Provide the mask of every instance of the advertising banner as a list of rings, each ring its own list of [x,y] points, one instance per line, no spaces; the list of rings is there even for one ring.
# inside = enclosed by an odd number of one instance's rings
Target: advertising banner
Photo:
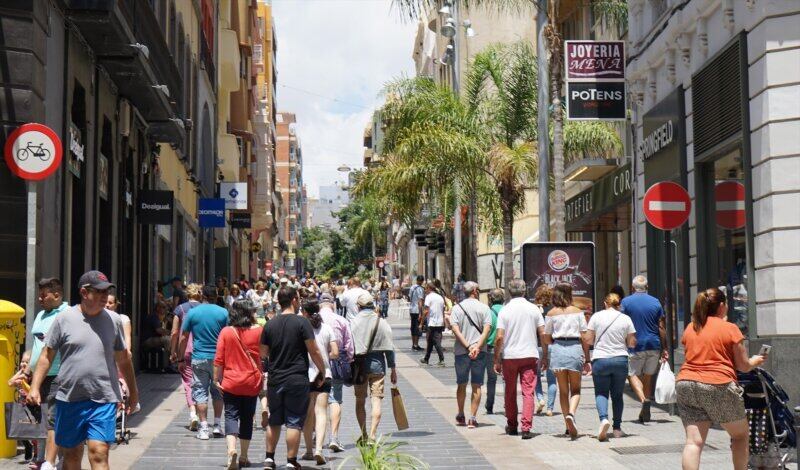
[[[172,191],[156,190],[140,190],[138,194],[137,207],[138,222],[141,224],[154,225],[173,225],[174,195]]]
[[[221,228],[225,228],[225,200],[221,198],[201,198],[198,202],[198,222],[200,227],[206,228],[210,227]]]
[[[534,242],[522,244],[521,253],[522,277],[528,288],[528,298],[532,299],[538,287],[545,284],[552,287],[563,281],[572,285],[573,304],[584,311],[588,315],[597,310],[595,299],[595,269],[594,242]]]
[[[567,40],[565,44],[566,79],[570,81],[577,80],[590,80],[594,81],[609,80],[625,80],[625,62],[624,41],[602,41],[580,40]]]
[[[225,199],[225,209],[232,210],[246,210],[248,207],[248,186],[247,182],[222,182],[220,185],[220,197]]]

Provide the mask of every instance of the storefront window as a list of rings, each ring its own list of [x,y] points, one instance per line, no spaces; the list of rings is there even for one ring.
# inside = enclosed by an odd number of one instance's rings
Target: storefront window
[[[737,149],[712,162],[708,167],[708,171],[713,173],[714,182],[713,197],[709,197],[709,227],[716,245],[711,256],[713,260],[710,265],[716,286],[726,294],[728,306],[728,320],[736,324],[746,336],[748,329],[748,313],[746,229],[744,171],[741,150]]]

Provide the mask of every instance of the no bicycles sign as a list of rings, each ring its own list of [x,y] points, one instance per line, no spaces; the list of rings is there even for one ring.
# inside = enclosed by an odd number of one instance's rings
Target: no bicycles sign
[[[61,162],[63,150],[60,139],[54,131],[45,125],[34,123],[28,123],[17,128],[9,135],[4,148],[5,161],[12,173],[21,178],[28,180],[41,180],[46,178],[56,171]]]

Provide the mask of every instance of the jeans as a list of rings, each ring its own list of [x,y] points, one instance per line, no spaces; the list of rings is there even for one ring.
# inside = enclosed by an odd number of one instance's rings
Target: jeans
[[[557,384],[555,375],[549,368],[546,370],[547,390],[547,410],[554,410],[557,391]],[[543,384],[541,366],[541,360],[537,364],[537,374],[539,378],[537,381],[535,390],[537,402],[541,401],[544,397],[543,389],[542,382]],[[542,357],[542,349],[540,346],[539,351],[539,356]]]
[[[488,412],[493,411],[494,402],[496,393],[497,375],[494,369],[494,346],[488,346],[486,360],[486,385],[487,389],[485,407]]]
[[[596,406],[600,421],[608,418],[608,408],[609,394],[611,399],[613,412],[613,419],[612,423],[615,430],[621,429],[621,424],[623,409],[623,392],[628,373],[628,356],[618,356],[616,357],[596,359],[592,363],[592,373],[594,384]]]
[[[243,440],[251,440],[253,432],[253,422],[258,396],[244,396],[234,395],[226,392],[223,393],[225,424],[225,434],[237,436]]]
[[[212,400],[222,401],[222,397],[221,392],[213,384],[213,359],[194,359],[190,362],[193,375],[192,384],[192,399],[197,404],[204,404],[208,402],[209,394],[209,389]]]
[[[518,377],[522,388],[523,407],[521,421],[522,432],[531,431],[534,408],[534,391],[537,380],[537,368],[538,358],[522,358],[520,359],[503,359],[502,366],[502,371],[505,384],[505,409],[508,427],[512,429],[517,429],[517,418],[518,410],[516,393],[517,388]]]
[[[427,341],[425,359],[427,361],[429,360],[432,352],[433,347],[435,347],[439,358],[440,363],[444,361],[444,357],[443,350],[441,345],[442,339],[442,335],[444,328],[443,326],[436,327],[432,327],[428,326]]]

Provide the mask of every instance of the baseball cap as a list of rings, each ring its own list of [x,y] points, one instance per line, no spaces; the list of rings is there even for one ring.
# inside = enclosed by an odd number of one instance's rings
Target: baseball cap
[[[324,303],[328,302],[329,303],[333,303],[334,299],[332,295],[328,293],[324,293],[323,295],[322,293],[319,299],[320,303]]]
[[[374,299],[372,295],[368,293],[362,293],[357,299],[357,305],[360,307],[365,307],[372,306],[374,301]]]
[[[105,290],[116,286],[109,281],[106,275],[99,271],[93,270],[85,273],[80,277],[78,283],[81,288],[91,288],[99,290]]]

